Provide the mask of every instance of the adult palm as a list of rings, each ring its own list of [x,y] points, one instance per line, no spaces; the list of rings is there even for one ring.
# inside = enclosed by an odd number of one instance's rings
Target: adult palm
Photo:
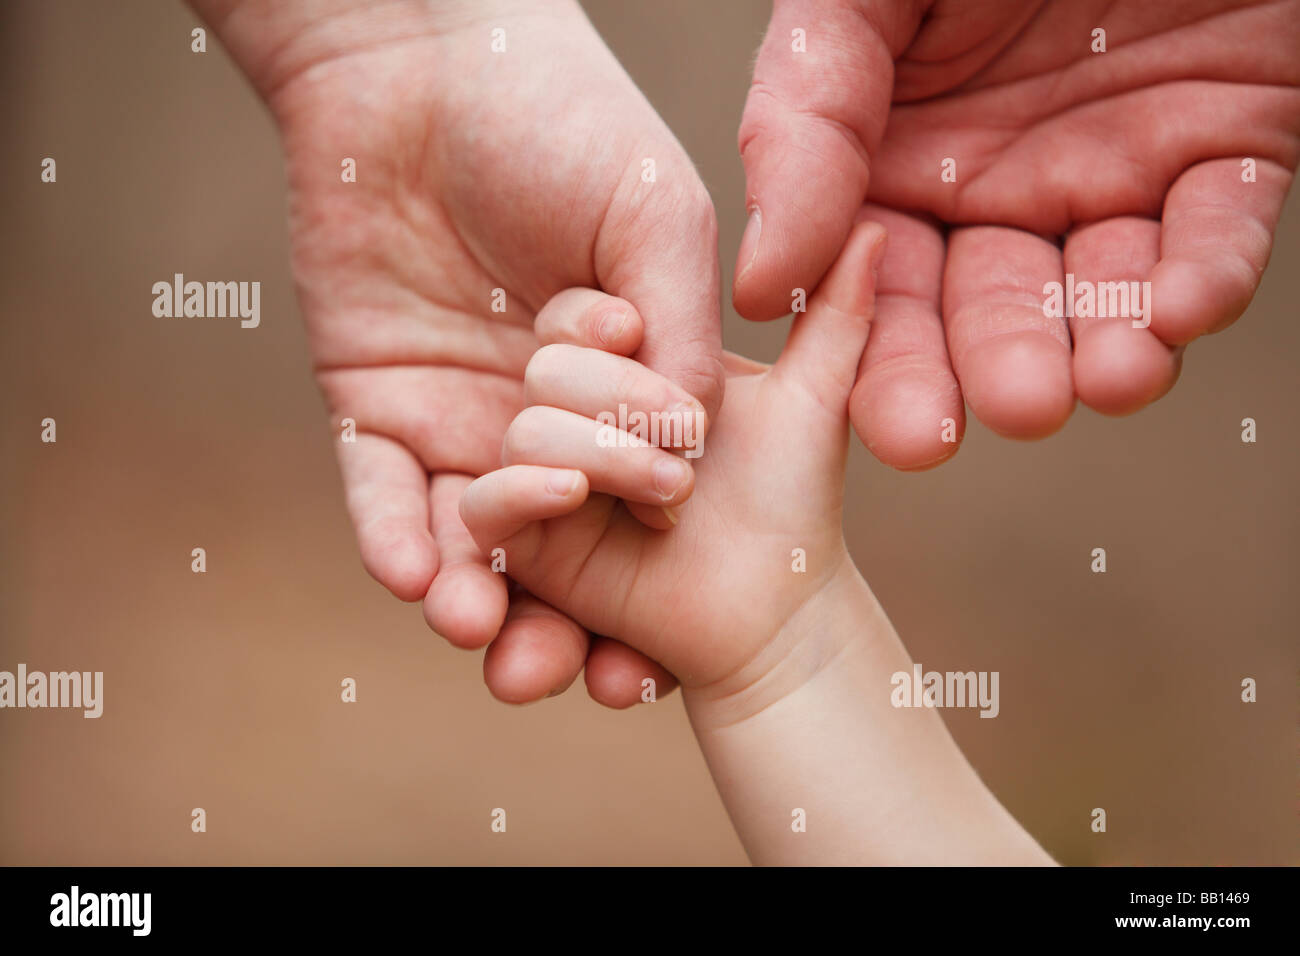
[[[962,397],[984,424],[1009,437],[1037,438],[1059,429],[1079,400],[1105,414],[1129,414],[1165,393],[1176,382],[1184,343],[1231,323],[1248,305],[1269,257],[1274,229],[1300,152],[1300,4],[1215,0],[1026,0],[914,2],[778,0],[755,72],[740,134],[752,218],[738,257],[734,299],[741,314],[761,320],[788,312],[793,288],[812,289],[835,257],[863,201],[890,230],[890,253],[879,278],[875,326],[861,363],[851,409],[856,429],[876,456],[899,468],[927,468],[954,454],[964,421]],[[1079,281],[1151,281],[1150,327],[1136,329],[1129,318],[1053,318],[1044,314],[1044,285],[1070,273]]]
[[[683,150],[574,5],[561,4],[488,20],[470,8],[446,8],[437,24],[408,21],[411,8],[342,6],[335,16],[303,26],[272,59],[244,63],[281,124],[290,180],[292,261],[316,376],[334,423],[347,500],[366,568],[405,601],[423,599],[430,624],[462,647],[501,640],[485,677],[498,697],[531,700],[569,684],[587,657],[587,633],[551,608],[520,592],[508,597],[505,576],[493,573],[459,522],[457,502],[470,477],[498,467],[505,427],[523,406],[522,372],[537,346],[533,314],[555,291],[574,286],[598,287],[633,304],[646,324],[638,359],[678,382],[712,410],[720,404],[722,384],[715,219],[710,199]],[[610,680],[589,684],[596,697],[621,705],[645,673],[672,684],[662,669],[610,641],[594,648]],[[598,315],[572,334],[599,344]],[[347,418],[356,440],[341,440]]]

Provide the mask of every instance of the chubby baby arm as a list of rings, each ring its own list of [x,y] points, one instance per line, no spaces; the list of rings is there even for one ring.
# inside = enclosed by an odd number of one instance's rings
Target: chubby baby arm
[[[708,429],[704,456],[688,459],[608,423],[614,408],[669,415],[684,400],[673,385],[628,358],[570,346],[540,352],[529,370],[530,403],[507,434],[504,467],[471,483],[461,500],[461,517],[482,549],[503,548],[509,572],[534,593],[598,633],[611,635],[658,661],[681,680],[688,713],[718,788],[753,861],[767,863],[1046,863],[1050,860],[982,784],[933,710],[891,707],[891,676],[912,663],[880,606],[848,557],[841,534],[841,502],[848,433],[847,399],[870,325],[875,271],[885,241],[880,227],[861,223],[801,316],[778,363],[771,369],[732,359],[723,407]],[[675,526],[663,531],[635,519],[618,499],[674,509]]]

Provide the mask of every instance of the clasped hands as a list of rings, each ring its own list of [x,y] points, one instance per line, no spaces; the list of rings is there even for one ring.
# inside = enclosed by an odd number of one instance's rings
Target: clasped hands
[[[832,311],[821,325],[802,315],[782,360],[769,372],[721,352],[717,226],[712,202],[684,151],[571,0],[429,4],[194,0],[270,107],[282,133],[290,182],[292,259],[314,367],[333,422],[355,420],[357,441],[337,444],[346,495],[366,569],[402,600],[421,601],[430,626],[458,647],[486,647],[485,681],[497,698],[520,703],[561,692],[583,671],[592,697],[615,708],[642,701],[647,679],[658,692],[733,679],[778,649],[769,615],[795,614],[805,591],[768,587],[771,560],[803,547],[819,587],[840,575],[838,414],[882,462],[905,471],[938,466],[959,450],[967,407],[995,433],[1028,440],[1056,432],[1079,401],[1104,414],[1133,413],[1174,386],[1185,344],[1236,319],[1255,292],[1300,149],[1297,4],[1004,3],[777,0],[739,128],[750,217],[738,250],[732,301],[747,319],[787,315],[800,294]],[[622,401],[664,412],[685,403],[708,417],[705,457],[673,475],[685,457],[654,448],[599,449],[591,425]],[[1150,281],[1154,308],[1146,329],[1123,319],[1045,315],[1042,289],[1068,273],[1087,281]],[[672,552],[646,590],[669,604],[619,602],[646,551]],[[732,633],[742,621],[755,625],[744,655],[729,657],[700,635]],[[770,555],[740,531],[758,513],[771,522]],[[834,321],[837,297],[872,321],[847,333]],[[734,593],[699,595],[718,573],[722,561]],[[1107,52],[1089,49],[1096,25],[1107,28]],[[356,182],[340,182],[341,158],[355,160]],[[493,570],[491,550],[505,542],[505,574]],[[688,501],[708,480],[718,496]],[[840,289],[821,293],[836,262]]]

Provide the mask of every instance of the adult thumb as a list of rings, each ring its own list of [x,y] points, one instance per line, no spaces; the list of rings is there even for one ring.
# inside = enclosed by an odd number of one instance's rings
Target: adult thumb
[[[595,249],[596,276],[603,291],[630,301],[640,314],[644,327],[641,346],[632,358],[679,384],[702,404],[710,417],[721,405],[725,379],[722,363],[720,297],[716,218],[711,199],[683,151],[678,150],[663,149],[670,159],[660,162],[662,181],[637,200],[616,202],[605,217]]]
[[[859,363],[866,345],[874,312],[876,276],[886,243],[885,228],[877,223],[862,221],[853,228],[838,257],[814,293],[805,312],[796,316],[785,346],[774,368],[775,374],[803,388],[828,410],[847,419],[849,395],[856,382]]]
[[[737,312],[750,319],[769,320],[789,313],[797,289],[813,290],[835,258],[868,191],[870,155],[882,138],[892,95],[894,68],[893,36],[913,33],[916,25],[896,11],[903,6],[883,0],[778,0],[757,59],[739,133],[739,146],[745,170],[749,218],[739,250],[732,296]]]

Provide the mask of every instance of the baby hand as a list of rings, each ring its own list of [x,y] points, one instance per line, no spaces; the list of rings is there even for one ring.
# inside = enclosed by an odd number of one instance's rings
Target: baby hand
[[[746,687],[761,680],[793,650],[781,638],[783,624],[825,584],[851,566],[841,533],[843,477],[848,435],[848,398],[871,324],[875,267],[885,244],[879,225],[858,224],[839,259],[796,321],[779,362],[770,368],[730,356],[724,405],[705,435],[694,431],[703,409],[671,381],[624,356],[578,346],[552,345],[535,353],[525,376],[528,406],[507,429],[501,468],[468,485],[459,505],[466,527],[485,554],[502,548],[507,573],[539,598],[559,608],[593,632],[613,636],[662,664],[682,681],[684,689]],[[667,510],[672,530],[656,530],[633,518],[619,499]],[[688,458],[651,444],[643,429],[681,428],[676,444],[703,457]]]

